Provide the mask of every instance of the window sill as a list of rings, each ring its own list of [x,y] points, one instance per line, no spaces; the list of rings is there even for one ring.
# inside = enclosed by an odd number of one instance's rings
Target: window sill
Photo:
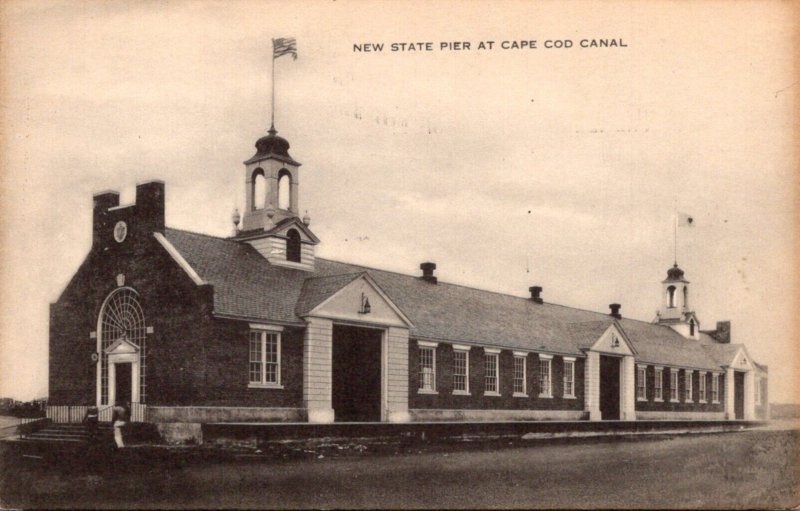
[[[425,389],[418,389],[418,394],[433,395],[437,395],[438,393],[439,392],[435,390]]]
[[[548,398],[548,399],[553,397],[552,394],[549,394],[541,393],[537,396],[540,398]]]
[[[673,403],[678,403],[681,402],[677,399],[670,399],[670,402]]]
[[[500,397],[502,395],[498,392],[494,391],[486,391],[485,393],[484,391],[484,396]]]
[[[573,395],[564,395],[563,398],[566,399],[577,399],[577,396]]]
[[[646,398],[637,398],[637,402],[646,402],[649,400]]]
[[[468,396],[472,394],[469,391],[465,390],[455,390],[451,393],[454,395]]]
[[[528,396],[528,394],[524,393],[514,392],[513,395],[513,397],[527,398]]]
[[[662,399],[656,398],[655,397],[654,402],[664,402],[664,400]]]
[[[720,401],[712,401],[712,404],[720,404]]]
[[[249,383],[247,388],[266,389],[284,389],[283,385],[279,384],[271,383],[266,384],[258,383]]]
[[[699,403],[702,404],[707,404],[707,401],[705,400],[699,400]]]

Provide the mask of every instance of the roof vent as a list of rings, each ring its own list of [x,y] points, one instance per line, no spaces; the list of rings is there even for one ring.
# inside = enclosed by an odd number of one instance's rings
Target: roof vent
[[[541,286],[533,286],[529,288],[529,290],[531,294],[531,300],[536,303],[541,304],[543,303],[543,299],[540,296],[541,293],[543,289]]]
[[[428,282],[435,284],[437,283],[437,277],[433,275],[436,268],[436,264],[432,262],[424,262],[420,264],[420,268],[423,272],[422,279]]]
[[[622,316],[619,311],[620,311],[621,305],[617,303],[611,303],[613,304],[609,304],[609,306],[611,310],[610,316],[611,316],[618,319],[622,319]]]

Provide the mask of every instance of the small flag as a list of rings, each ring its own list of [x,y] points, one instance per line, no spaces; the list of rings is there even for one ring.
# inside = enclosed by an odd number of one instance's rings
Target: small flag
[[[296,38],[278,38],[273,40],[273,60],[285,55],[292,55],[293,59],[297,60],[297,53]]]
[[[692,215],[685,213],[678,213],[678,227],[694,227],[695,223],[695,219]]]

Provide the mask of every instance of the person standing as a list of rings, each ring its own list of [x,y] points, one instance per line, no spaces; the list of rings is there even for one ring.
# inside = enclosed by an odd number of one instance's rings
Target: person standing
[[[127,407],[125,406],[115,405],[112,412],[112,419],[114,434],[114,440],[117,448],[123,448],[124,444],[122,434],[122,427],[127,423]]]
[[[88,435],[88,440],[90,445],[94,445],[96,438],[97,430],[98,426],[99,416],[98,408],[95,406],[90,406],[87,411],[82,421],[86,428]]]

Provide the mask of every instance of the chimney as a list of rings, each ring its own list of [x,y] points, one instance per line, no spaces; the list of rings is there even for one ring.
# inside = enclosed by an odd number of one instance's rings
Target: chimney
[[[119,206],[119,193],[115,191],[104,191],[93,195],[93,244],[99,245],[101,238],[111,231],[110,222],[108,218],[108,209]]]
[[[140,226],[147,232],[158,232],[163,233],[165,226],[165,186],[163,181],[150,181],[136,186],[136,206],[137,216],[142,225]]]
[[[529,288],[529,290],[531,294],[531,300],[536,303],[541,304],[543,303],[543,299],[540,296],[541,293],[543,289],[541,286],[533,286]]]
[[[423,272],[422,279],[430,283],[435,284],[437,283],[437,277],[433,275],[436,268],[436,264],[432,262],[424,262],[420,264],[420,268]]]
[[[731,342],[731,321],[718,321],[716,327],[715,335],[714,336],[719,343],[723,343],[728,344]]]
[[[622,317],[619,311],[620,311],[621,305],[617,303],[611,303],[613,304],[609,304],[609,306],[611,310],[610,316],[611,316],[618,319],[622,319]]]

